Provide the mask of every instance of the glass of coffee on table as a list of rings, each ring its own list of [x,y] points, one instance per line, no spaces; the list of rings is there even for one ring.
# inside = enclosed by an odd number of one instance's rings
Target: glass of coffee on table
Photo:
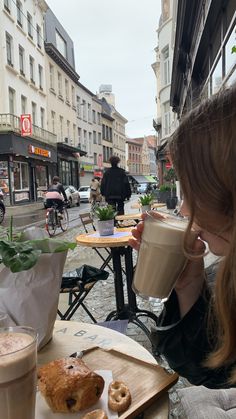
[[[17,326],[15,327],[6,327],[0,328],[0,417],[4,419],[35,419],[36,378],[37,341],[37,335],[33,328]]]
[[[167,300],[178,278],[186,265],[187,260],[183,250],[183,244],[184,234],[187,226],[186,221],[176,217],[156,218],[153,214],[148,212],[144,222],[144,226],[139,253],[132,286],[135,293],[145,298],[152,297],[162,299],[163,301]],[[192,243],[195,240],[197,233],[193,231],[191,238]]]

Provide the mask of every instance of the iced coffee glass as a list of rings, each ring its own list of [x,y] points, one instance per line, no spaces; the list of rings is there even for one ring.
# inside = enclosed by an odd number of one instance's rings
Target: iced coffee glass
[[[133,289],[135,293],[145,298],[152,297],[162,299],[164,302],[169,296],[180,274],[184,268],[187,261],[183,251],[183,239],[186,228],[186,221],[172,217],[164,219],[158,219],[148,212],[144,224],[144,228],[140,247],[138,257],[133,283]],[[196,239],[196,233],[193,232],[192,240]]]
[[[35,419],[36,376],[37,339],[37,335],[33,328],[17,326],[11,327],[0,328],[0,417],[6,419]]]

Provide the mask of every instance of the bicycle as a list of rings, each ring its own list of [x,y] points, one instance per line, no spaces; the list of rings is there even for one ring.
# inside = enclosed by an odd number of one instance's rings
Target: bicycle
[[[65,206],[63,208],[62,214],[63,218],[58,217],[59,211],[56,203],[53,206],[47,209],[46,216],[45,227],[50,237],[54,236],[57,228],[61,228],[63,232],[67,231],[69,224],[69,217],[68,212]]]

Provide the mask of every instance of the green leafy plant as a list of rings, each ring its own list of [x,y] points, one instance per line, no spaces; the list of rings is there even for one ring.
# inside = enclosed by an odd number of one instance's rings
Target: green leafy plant
[[[150,205],[153,201],[154,198],[152,194],[146,194],[142,196],[139,199],[140,202],[142,206],[146,205]]]
[[[102,207],[97,206],[94,211],[96,215],[100,221],[105,221],[114,219],[117,214],[117,213],[111,205],[106,205],[108,206]]]
[[[74,243],[63,241],[57,241],[49,238],[30,240],[25,240],[25,232],[14,234],[13,231],[13,222],[11,216],[10,222],[10,226],[6,229],[2,229],[0,233],[0,263],[2,263],[7,267],[14,273],[23,271],[31,268],[37,263],[38,259],[41,254],[50,253],[54,253],[63,252],[69,249],[73,250],[76,246],[76,243]]]
[[[171,186],[169,185],[164,184],[160,185],[160,189],[159,187],[160,192],[164,192],[171,191]]]

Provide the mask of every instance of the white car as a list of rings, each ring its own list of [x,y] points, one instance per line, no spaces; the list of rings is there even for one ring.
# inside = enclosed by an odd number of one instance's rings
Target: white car
[[[89,202],[90,196],[90,186],[81,186],[79,189],[80,201],[83,202]]]

